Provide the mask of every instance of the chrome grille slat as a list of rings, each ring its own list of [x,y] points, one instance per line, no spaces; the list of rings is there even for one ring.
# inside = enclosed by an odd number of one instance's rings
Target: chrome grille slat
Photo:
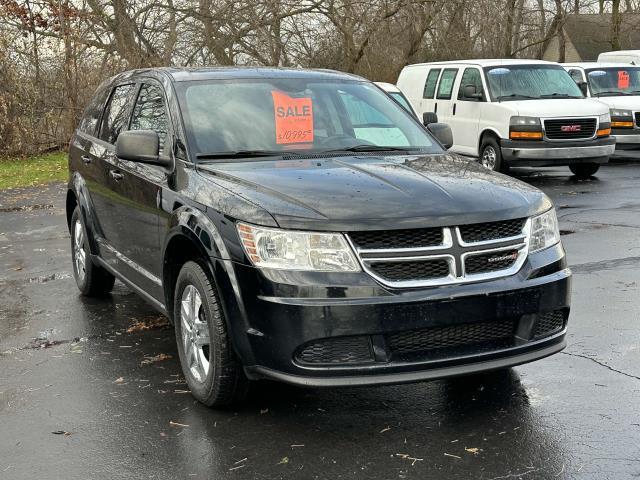
[[[441,244],[407,249],[406,245],[412,244],[410,230],[401,230],[401,247],[393,248],[394,231],[386,231],[383,235],[376,231],[378,238],[385,238],[384,248],[361,248],[364,242],[356,243],[353,237],[362,238],[361,232],[348,234],[347,239],[356,252],[362,268],[379,282],[390,287],[399,288],[412,288],[474,282],[498,278],[515,274],[520,270],[528,253],[528,240],[530,221],[526,219],[516,219],[500,222],[492,222],[454,227],[441,227]],[[425,229],[416,229],[419,237]]]

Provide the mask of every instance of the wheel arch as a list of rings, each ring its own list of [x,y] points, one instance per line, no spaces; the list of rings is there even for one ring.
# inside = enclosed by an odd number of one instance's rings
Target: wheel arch
[[[479,135],[478,148],[478,155],[480,156],[482,152],[481,150],[485,139],[488,137],[494,137],[500,147],[501,141],[501,137],[499,133],[496,129],[490,127],[486,127]]]

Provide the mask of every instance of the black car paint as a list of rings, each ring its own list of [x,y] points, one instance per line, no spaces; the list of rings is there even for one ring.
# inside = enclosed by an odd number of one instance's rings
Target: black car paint
[[[169,267],[174,254],[186,245],[208,261],[207,266],[220,294],[233,346],[251,378],[265,376],[302,384],[329,385],[407,381],[510,365],[538,358],[563,349],[565,330],[542,343],[495,354],[497,363],[483,363],[483,358],[448,359],[444,361],[342,368],[305,368],[293,362],[293,351],[303,343],[316,338],[359,334],[380,334],[461,321],[569,308],[571,280],[561,244],[531,255],[516,276],[478,283],[432,288],[397,290],[382,286],[365,272],[349,273],[297,272],[254,268],[243,252],[236,229],[237,220],[264,226],[323,231],[344,231],[458,225],[527,217],[549,210],[551,202],[542,192],[522,182],[484,169],[473,161],[450,155],[354,155],[323,158],[192,164],[173,86],[174,81],[210,78],[293,77],[308,75],[363,81],[357,77],[327,71],[309,73],[294,70],[229,68],[193,70],[157,69],[128,72],[102,84],[99,93],[126,82],[151,81],[163,86],[171,125],[166,148],[175,161],[171,170],[117,159],[114,146],[78,131],[71,140],[69,158],[70,177],[67,207],[69,214],[79,204],[91,242],[92,259],[112,272],[163,313],[171,317],[172,301]],[[559,266],[543,277],[535,277],[537,272],[551,264]],[[122,176],[114,179],[113,170]]]

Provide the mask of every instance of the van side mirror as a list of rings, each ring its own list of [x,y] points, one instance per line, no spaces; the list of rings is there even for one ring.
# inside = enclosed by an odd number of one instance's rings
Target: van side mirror
[[[588,96],[588,86],[587,82],[583,81],[578,81],[580,82],[576,82],[581,91],[585,97]]]
[[[438,123],[438,117],[436,113],[434,112],[424,112],[423,115],[423,123],[425,127],[433,123]]]
[[[172,165],[170,157],[159,156],[159,137],[156,131],[148,130],[130,130],[119,133],[116,143],[116,156],[122,159],[142,163],[161,166],[167,168]]]
[[[453,144],[453,136],[451,128],[447,124],[441,123],[430,123],[427,128],[436,138],[440,142],[444,148],[448,150]]]
[[[478,93],[477,90],[476,85],[468,84],[470,85],[464,85],[463,90],[463,95],[465,99],[481,100],[483,97],[482,93]]]

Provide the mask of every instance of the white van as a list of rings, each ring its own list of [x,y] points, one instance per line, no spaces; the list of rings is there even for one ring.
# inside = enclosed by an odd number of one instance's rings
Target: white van
[[[587,177],[594,174],[602,163],[606,163],[615,148],[615,139],[610,136],[610,118],[608,108],[598,101],[585,99],[580,89],[562,67],[556,63],[533,60],[510,60],[474,60],[408,65],[400,74],[397,84],[426,123],[436,121],[449,124],[453,132],[452,152],[481,158],[480,162],[487,168],[505,171],[511,166],[549,166],[568,165],[573,173],[580,177]]]
[[[620,50],[618,51],[604,52],[599,55],[597,61],[600,62],[611,62],[631,64],[636,65],[640,65],[640,50]]]
[[[583,90],[586,95],[602,102],[609,108],[612,122],[612,134],[616,139],[616,151],[636,150],[640,149],[640,65],[636,66],[620,63],[606,63],[584,62],[563,65],[571,77]]]

